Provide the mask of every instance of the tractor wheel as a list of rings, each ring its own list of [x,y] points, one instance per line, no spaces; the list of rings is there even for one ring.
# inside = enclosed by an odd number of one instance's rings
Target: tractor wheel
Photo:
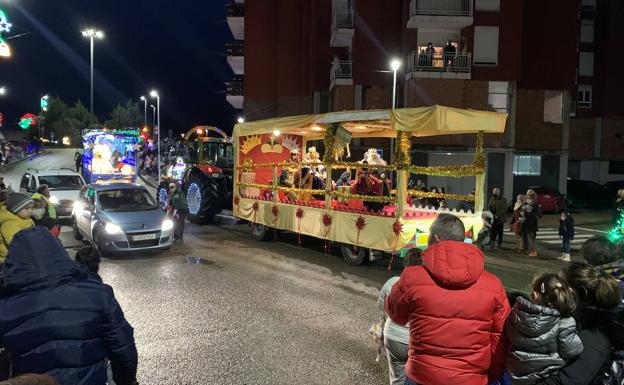
[[[222,210],[221,203],[221,199],[219,195],[219,187],[218,182],[214,181],[202,174],[195,173],[191,174],[187,183],[187,192],[186,190],[189,212],[189,221],[196,224],[205,224],[213,221],[216,215]]]
[[[158,186],[157,194],[158,204],[161,209],[164,209],[167,204],[169,196],[168,183],[166,182],[161,182],[159,188]]]
[[[272,228],[266,226],[261,224],[257,224],[251,223],[252,235],[257,241],[271,241],[273,236],[273,233]]]
[[[348,244],[341,244],[341,250],[343,258],[347,264],[354,266],[358,266],[369,262],[370,260],[368,257],[368,249]]]

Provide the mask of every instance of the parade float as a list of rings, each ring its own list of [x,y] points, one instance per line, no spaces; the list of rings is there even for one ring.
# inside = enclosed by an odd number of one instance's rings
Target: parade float
[[[507,114],[434,106],[432,107],[386,110],[333,112],[325,114],[287,117],[237,124],[234,129],[235,161],[233,212],[236,217],[250,221],[255,238],[268,240],[276,235],[278,229],[298,233],[300,243],[302,234],[325,240],[326,253],[330,242],[340,243],[345,262],[357,265],[370,260],[371,250],[393,255],[413,247],[426,247],[430,225],[441,212],[449,212],[461,218],[467,230],[467,237],[474,237],[482,226],[481,213],[483,208],[486,161],[483,151],[483,134],[504,133]],[[423,136],[475,134],[474,161],[470,164],[455,166],[415,166],[411,160],[412,142]],[[455,177],[475,177],[475,195],[447,194],[408,189],[408,181],[412,175]],[[348,154],[351,138],[382,138],[395,139],[393,162],[386,162],[373,148],[360,161],[343,161]],[[474,202],[474,211],[435,209],[417,204],[425,199],[441,199]],[[323,143],[324,153],[321,157],[315,146],[307,145],[312,142]],[[352,177],[336,184],[347,171]]]
[[[135,182],[137,177],[138,169],[138,151],[140,138],[139,136],[140,132],[138,128],[131,128],[118,130],[103,128],[96,128],[92,129],[85,129],[82,133],[83,151],[82,174],[87,183],[96,183],[117,181],[122,182]]]

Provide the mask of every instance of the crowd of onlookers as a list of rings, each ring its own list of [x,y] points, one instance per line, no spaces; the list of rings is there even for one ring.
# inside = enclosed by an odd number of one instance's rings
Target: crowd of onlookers
[[[0,141],[0,164],[6,164],[15,159],[20,159],[34,153],[39,152],[41,147],[40,142],[32,140],[34,141]]]
[[[624,245],[603,237],[595,237],[585,242],[581,251],[584,262],[573,262],[558,273],[545,273],[536,278],[527,296],[508,294],[497,277],[485,271],[482,251],[474,245],[464,242],[465,230],[462,221],[450,214],[440,214],[430,228],[429,247],[421,253],[415,248],[405,257],[405,267],[400,277],[392,277],[380,291],[379,306],[384,312],[383,345],[389,365],[390,384],[522,384],[556,385],[622,384],[624,380],[624,307],[621,275],[624,271]]]

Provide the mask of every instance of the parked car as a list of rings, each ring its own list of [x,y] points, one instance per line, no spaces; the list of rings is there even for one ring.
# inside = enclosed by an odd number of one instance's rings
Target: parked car
[[[610,181],[612,182],[608,182],[604,185],[610,197],[614,200],[616,199],[617,194],[620,189],[624,189],[624,181]]]
[[[36,192],[39,186],[43,184],[48,185],[51,195],[50,200],[57,212],[57,217],[61,223],[70,221],[73,209],[74,203],[78,198],[81,190],[85,186],[85,182],[81,175],[70,169],[29,169],[24,173],[20,182],[19,190],[23,193],[32,194]]]
[[[614,198],[610,194],[606,187],[592,181],[568,179],[567,184],[567,192],[568,207],[577,208],[605,208],[611,206]]]
[[[540,206],[542,212],[552,212],[557,213],[561,210],[566,210],[566,200],[564,195],[557,190],[553,188],[538,186],[532,186],[528,189],[533,189],[537,195],[537,201]]]
[[[73,223],[73,235],[78,240],[86,240],[92,243],[103,255],[113,253],[169,249],[174,240],[173,233],[174,224],[161,209],[145,187],[134,184],[122,183],[113,183],[109,184],[95,184],[86,186],[80,193],[80,198],[75,204],[72,217]]]

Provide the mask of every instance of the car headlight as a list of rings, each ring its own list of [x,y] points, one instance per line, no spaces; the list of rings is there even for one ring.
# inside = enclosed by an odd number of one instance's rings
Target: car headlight
[[[173,221],[169,219],[165,219],[162,224],[162,226],[161,230],[164,231],[168,231],[172,229],[173,229],[174,225]]]
[[[59,204],[60,202],[60,201],[57,197],[53,196],[51,196],[50,199],[49,199],[52,204]]]
[[[122,228],[120,226],[113,223],[107,223],[104,228],[107,233],[110,234],[118,234],[123,232]]]

